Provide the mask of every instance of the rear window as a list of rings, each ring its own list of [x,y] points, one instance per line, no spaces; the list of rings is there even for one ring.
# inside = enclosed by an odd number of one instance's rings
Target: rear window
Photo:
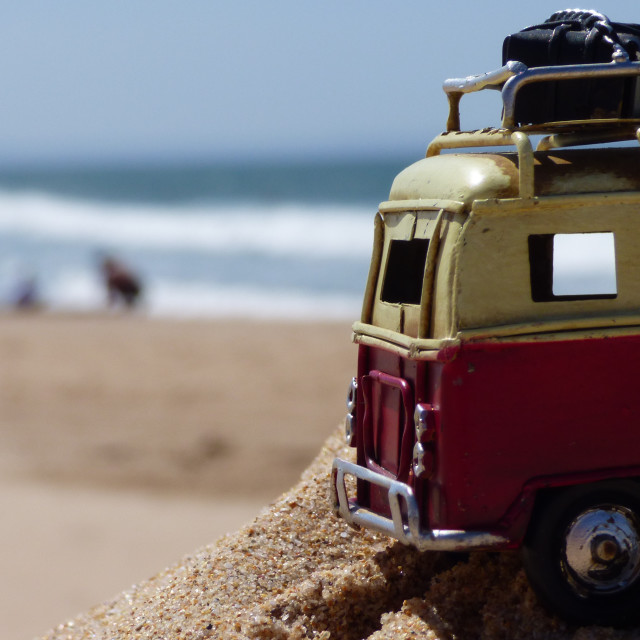
[[[428,239],[414,239],[412,240],[392,240],[390,244],[381,297],[384,302],[400,304],[420,304],[423,284],[423,280],[429,241]]]
[[[532,235],[528,236],[532,299],[536,302],[616,298],[617,294],[616,262],[614,234],[610,232],[597,233],[547,234]]]

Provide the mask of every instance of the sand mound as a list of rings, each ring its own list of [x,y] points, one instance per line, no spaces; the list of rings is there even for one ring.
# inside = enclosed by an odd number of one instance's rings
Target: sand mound
[[[183,559],[179,564],[50,632],[45,638],[50,640],[105,639],[158,639],[253,638],[278,640],[311,638],[344,640],[402,638],[455,639],[570,639],[577,640],[638,638],[640,631],[626,632],[595,628],[574,629],[544,613],[528,586],[517,555],[477,553],[462,557],[450,554],[420,553],[373,533],[349,528],[328,509],[328,489],[330,462],[335,455],[348,456],[338,432],[331,437],[297,485],[257,517],[252,524]]]

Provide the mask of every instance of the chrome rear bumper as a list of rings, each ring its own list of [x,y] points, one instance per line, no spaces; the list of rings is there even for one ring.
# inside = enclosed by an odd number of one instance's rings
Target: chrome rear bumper
[[[333,463],[331,490],[334,510],[350,524],[360,525],[392,537],[404,544],[411,545],[420,550],[447,551],[460,551],[476,549],[506,548],[509,542],[508,538],[494,533],[452,530],[422,530],[420,526],[420,515],[417,501],[412,490],[408,485],[337,457]],[[374,484],[387,490],[391,518],[380,515],[359,505],[353,500],[349,500],[344,479],[347,474],[360,480]],[[406,517],[403,517],[401,501],[404,501]]]

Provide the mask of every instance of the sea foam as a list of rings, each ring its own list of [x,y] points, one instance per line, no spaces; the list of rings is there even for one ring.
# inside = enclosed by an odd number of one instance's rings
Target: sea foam
[[[65,199],[44,194],[0,194],[0,233],[54,242],[110,245],[129,248],[210,251],[228,253],[257,252],[281,255],[367,258],[371,249],[373,212],[361,206],[296,203],[277,204],[241,203],[181,204],[168,206],[137,204],[133,205]]]
[[[106,252],[122,259],[144,278],[144,310],[154,316],[193,317],[240,316],[286,318],[313,318],[356,317],[371,250],[373,213],[364,206],[349,204],[226,202],[160,204],[142,203],[131,204],[66,198],[38,192],[0,192],[0,296],[9,304],[16,283],[27,273],[37,278],[40,295],[49,308],[85,311],[105,308],[105,296],[98,269],[98,256]]]

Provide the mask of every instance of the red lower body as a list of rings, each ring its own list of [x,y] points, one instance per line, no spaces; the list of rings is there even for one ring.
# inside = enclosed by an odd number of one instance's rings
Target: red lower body
[[[445,361],[414,361],[375,347],[360,346],[358,379],[357,432],[358,464],[408,484],[418,498],[423,528],[503,531],[517,545],[523,535],[537,489],[606,478],[640,474],[640,336],[559,341],[472,343],[464,344]],[[428,470],[418,479],[412,469],[412,453],[416,438],[412,411],[417,403],[428,403],[434,410],[434,433],[429,436]],[[378,513],[388,516],[388,498],[377,488],[360,481],[358,489],[358,502]]]

